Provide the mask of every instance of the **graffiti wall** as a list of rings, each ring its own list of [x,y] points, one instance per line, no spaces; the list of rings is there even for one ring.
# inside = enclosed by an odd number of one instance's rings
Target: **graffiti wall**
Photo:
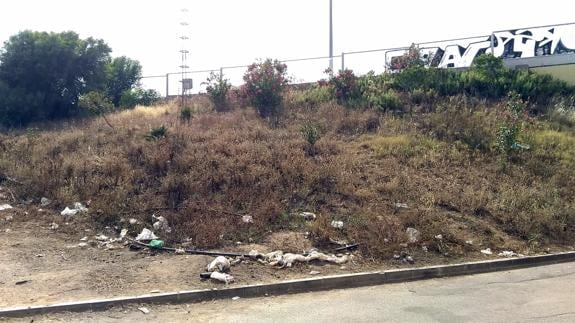
[[[513,58],[522,58],[569,53],[575,53],[575,24],[563,25],[494,32],[489,36],[471,38],[454,41],[446,41],[437,44],[431,43],[419,47],[424,60],[428,65],[443,68],[464,68],[470,66],[476,56],[486,53],[490,53],[497,57],[506,59]],[[394,50],[386,53],[386,62],[389,67],[394,58],[405,54],[406,50]]]

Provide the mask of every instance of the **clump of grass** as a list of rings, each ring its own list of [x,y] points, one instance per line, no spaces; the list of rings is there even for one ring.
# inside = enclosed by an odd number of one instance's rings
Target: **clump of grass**
[[[146,139],[152,141],[161,139],[165,138],[168,134],[168,128],[164,125],[160,125],[162,126],[152,128],[146,135]]]

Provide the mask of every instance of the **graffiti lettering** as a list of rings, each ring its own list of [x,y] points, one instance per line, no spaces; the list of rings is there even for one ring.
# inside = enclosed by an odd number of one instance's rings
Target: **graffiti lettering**
[[[435,46],[420,48],[423,58],[427,65],[443,68],[462,68],[469,67],[477,56],[486,53],[491,53],[495,56],[505,59],[514,58],[525,58],[548,55],[555,55],[569,53],[575,53],[575,24],[567,25],[523,29],[495,32],[490,36],[471,39],[459,43],[439,44]],[[386,53],[388,67],[393,58],[405,54],[406,50],[395,50]]]

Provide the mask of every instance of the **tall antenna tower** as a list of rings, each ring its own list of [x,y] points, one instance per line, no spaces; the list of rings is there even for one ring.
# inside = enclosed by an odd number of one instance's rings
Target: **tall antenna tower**
[[[181,11],[181,18],[180,25],[181,29],[179,37],[181,41],[181,47],[180,51],[181,57],[181,65],[179,66],[181,70],[181,108],[183,109],[186,105],[186,92],[192,89],[193,85],[192,80],[188,78],[188,71],[189,67],[188,62],[188,57],[189,53],[188,46],[189,37],[188,34],[189,30],[188,15],[188,9],[184,8]]]

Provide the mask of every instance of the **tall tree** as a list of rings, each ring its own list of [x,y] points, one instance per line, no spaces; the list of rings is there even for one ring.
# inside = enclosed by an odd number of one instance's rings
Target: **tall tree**
[[[107,67],[107,81],[106,90],[109,97],[115,106],[119,106],[123,93],[131,90],[136,87],[142,75],[142,68],[140,64],[137,60],[133,60],[125,56],[121,56],[113,59]]]
[[[9,119],[17,120],[22,124],[32,121],[46,119],[54,119],[70,116],[76,111],[79,95],[94,90],[104,90],[106,83],[106,67],[110,61],[110,47],[102,40],[90,38],[82,39],[74,32],[50,33],[44,32],[24,31],[13,36],[5,43],[0,55],[0,82],[4,83],[4,92],[25,93],[34,99],[20,101],[14,98],[0,98],[0,113],[11,112]]]

